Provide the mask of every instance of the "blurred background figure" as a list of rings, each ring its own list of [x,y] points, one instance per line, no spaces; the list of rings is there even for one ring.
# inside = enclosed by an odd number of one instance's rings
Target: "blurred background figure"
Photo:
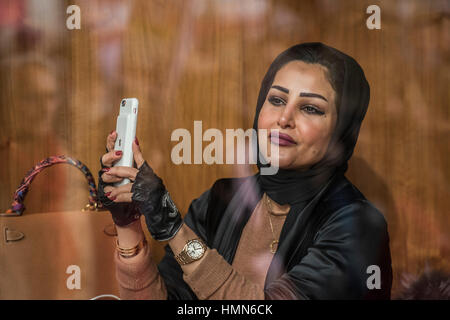
[[[394,299],[403,300],[450,300],[450,273],[443,271],[444,270],[433,269],[427,266],[421,274],[417,275],[408,274],[403,276],[401,282],[401,290],[397,297],[393,297]]]
[[[1,88],[1,101],[2,107],[0,156],[2,160],[2,165],[0,169],[0,179],[2,194],[2,209],[6,210],[16,188],[29,169],[33,167],[37,162],[51,155],[59,155],[67,153],[65,142],[60,134],[63,128],[60,115],[61,95],[56,70],[52,64],[43,57],[29,56],[15,56],[10,59],[2,61]],[[66,169],[59,165],[40,172],[33,182],[25,202],[27,213],[64,210],[65,204],[67,181]]]
[[[70,149],[66,145],[71,133],[70,112],[66,107],[68,80],[67,74],[67,42],[64,37],[65,25],[65,7],[63,1],[53,0],[40,1],[32,0],[0,0],[0,63],[2,71],[0,75],[0,109],[2,113],[0,131],[0,154],[1,158],[0,181],[0,203],[2,211],[8,209],[13,197],[13,193],[27,172],[38,162],[52,155],[70,154]],[[66,166],[57,165],[40,173],[33,182],[25,201],[27,213],[54,211],[81,208],[86,201],[87,191],[82,202],[66,195],[70,192],[70,187],[74,187],[84,179],[80,173],[74,172]]]

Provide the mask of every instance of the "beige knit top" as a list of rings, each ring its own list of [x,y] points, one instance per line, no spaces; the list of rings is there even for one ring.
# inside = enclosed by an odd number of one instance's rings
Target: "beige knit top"
[[[271,242],[278,239],[287,214],[289,210],[289,205],[281,206],[270,200],[270,208],[263,202],[267,197],[262,197],[261,201],[256,206],[242,233],[234,259],[231,266],[215,249],[208,249],[208,254],[204,256],[196,269],[188,275],[184,274],[183,279],[191,288],[199,299],[228,299],[233,300],[242,299],[251,300],[256,299],[260,300],[264,299],[264,286],[266,274],[274,255],[270,250]],[[167,295],[164,280],[159,274],[156,263],[152,259],[148,245],[131,264],[115,253],[116,274],[119,285],[121,299],[166,299]]]

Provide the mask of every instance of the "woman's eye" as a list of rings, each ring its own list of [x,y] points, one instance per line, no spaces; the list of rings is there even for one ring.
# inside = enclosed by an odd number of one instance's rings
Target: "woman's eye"
[[[281,99],[277,97],[269,97],[269,99],[268,99],[270,103],[276,106],[280,106],[280,105],[284,104],[284,101]]]
[[[325,113],[321,111],[310,105],[307,105],[302,108],[307,112],[311,114],[315,114],[322,115]]]

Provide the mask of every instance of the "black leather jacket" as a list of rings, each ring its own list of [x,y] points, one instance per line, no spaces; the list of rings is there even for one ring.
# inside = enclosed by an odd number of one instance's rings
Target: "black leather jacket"
[[[392,280],[391,259],[387,226],[384,217],[345,176],[340,175],[332,178],[300,213],[290,213],[287,217],[281,233],[278,248],[273,260],[281,263],[272,263],[267,273],[264,290],[266,299],[390,299]],[[231,265],[239,242],[242,231],[262,194],[257,185],[255,176],[241,178],[221,179],[216,181],[212,187],[192,202],[184,222],[212,248],[215,248]],[[167,288],[169,299],[197,299],[196,295],[184,281],[182,269],[177,263],[169,246],[166,246],[166,254],[158,266]],[[379,268],[380,288],[369,289],[367,281],[375,273],[367,267],[375,265]]]

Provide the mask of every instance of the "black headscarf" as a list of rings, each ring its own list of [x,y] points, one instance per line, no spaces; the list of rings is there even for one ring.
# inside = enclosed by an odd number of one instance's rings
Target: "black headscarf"
[[[275,175],[263,175],[259,172],[256,176],[262,191],[267,193],[269,197],[278,203],[291,205],[291,210],[301,209],[334,175],[344,174],[347,169],[347,162],[352,155],[358,136],[360,128],[368,107],[370,95],[370,88],[362,69],[353,58],[333,48],[320,43],[304,43],[292,47],[281,53],[273,62],[269,68],[262,82],[258,98],[253,128],[257,130],[259,114],[277,72],[286,64],[294,60],[298,60],[308,63],[319,63],[328,69],[328,78],[336,94],[337,122],[324,157],[305,171],[286,170],[280,168]],[[257,163],[259,170],[264,166],[258,159]]]

